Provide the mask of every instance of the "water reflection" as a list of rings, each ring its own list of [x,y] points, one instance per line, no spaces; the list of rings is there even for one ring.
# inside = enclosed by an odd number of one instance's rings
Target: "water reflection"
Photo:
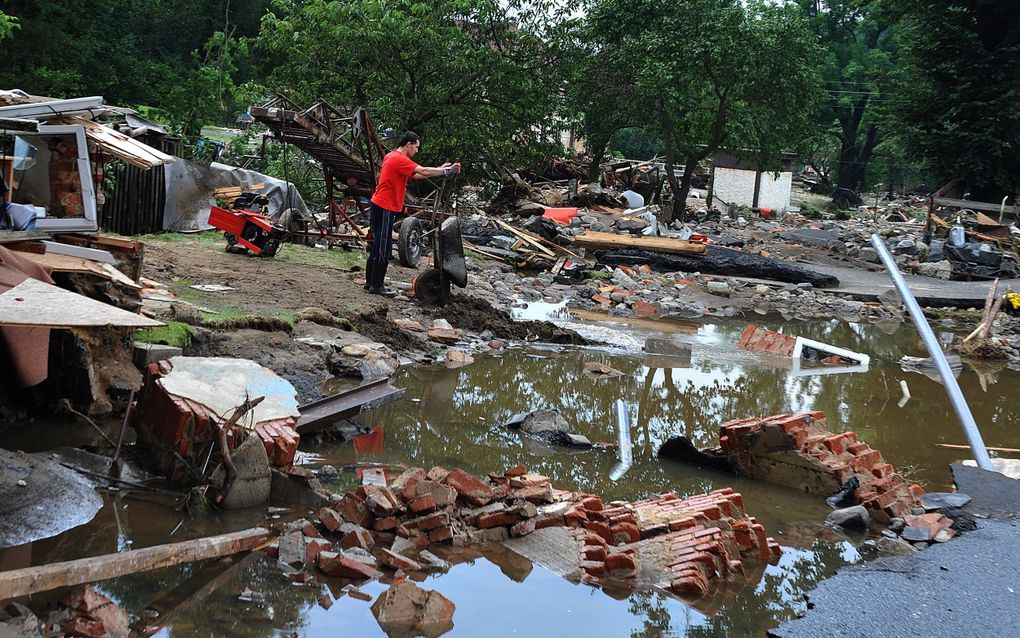
[[[673,331],[671,337],[692,344],[691,360],[681,364],[638,354],[627,344],[644,343],[646,326],[627,325],[612,349],[519,349],[481,358],[460,369],[418,368],[405,371],[394,382],[408,391],[403,399],[361,418],[373,431],[357,444],[327,445],[312,449],[314,463],[353,468],[343,485],[351,485],[357,465],[456,466],[481,474],[521,464],[553,478],[555,486],[599,493],[607,500],[634,499],[671,490],[686,496],[730,485],[743,494],[747,508],[784,547],[780,564],[766,568],[754,587],[730,587],[690,605],[652,590],[618,600],[590,588],[576,585],[503,551],[462,556],[448,574],[426,580],[422,586],[439,590],[458,605],[451,636],[503,635],[759,636],[795,612],[805,592],[842,566],[862,560],[855,547],[862,539],[845,539],[820,524],[828,510],[821,499],[794,491],[656,459],[657,447],[678,432],[702,446],[716,444],[717,425],[728,419],[809,409],[825,410],[833,430],[852,430],[927,489],[944,489],[952,484],[947,466],[967,453],[934,447],[938,442],[963,443],[963,435],[940,384],[918,374],[908,377],[913,400],[898,409],[901,355],[924,355],[913,331],[903,329],[889,335],[873,327],[835,322],[787,325],[787,332],[873,355],[869,371],[855,374],[794,376],[789,362],[733,349],[743,324],[720,324]],[[191,565],[123,578],[102,585],[103,592],[137,612],[155,601],[185,600],[161,636],[382,635],[367,603],[342,594],[342,582],[296,585],[263,560],[222,568],[222,583],[207,592],[202,587],[221,575],[208,566]],[[35,564],[114,551],[195,537],[265,523],[265,509],[215,514],[188,520],[168,539],[183,517],[167,502],[116,494],[92,524],[30,547],[20,560]],[[632,465],[618,482],[609,477],[618,460],[615,448],[568,452],[537,444],[499,425],[515,413],[544,408],[558,408],[579,432],[593,441],[616,442],[614,403],[618,398],[625,402],[631,423]],[[989,446],[1020,447],[1016,396],[1004,391],[1018,381],[1016,372],[965,368],[958,379]],[[622,371],[623,376],[595,380],[581,371],[592,360]],[[237,595],[246,587],[264,594],[266,605],[238,601]],[[381,582],[362,588],[375,598],[387,587]],[[334,602],[328,610],[318,603],[325,594]]]

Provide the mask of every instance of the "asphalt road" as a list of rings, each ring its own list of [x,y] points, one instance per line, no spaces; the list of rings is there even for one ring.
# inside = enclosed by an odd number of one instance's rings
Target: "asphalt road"
[[[949,306],[965,308],[983,307],[991,282],[987,281],[974,281],[970,282],[942,280],[930,277],[914,275],[903,275],[918,301],[922,306]],[[886,291],[895,289],[892,280],[885,271],[873,272],[851,267],[798,262],[797,266],[820,273],[835,276],[840,280],[840,287],[823,290],[827,292],[847,294],[859,300],[868,301],[873,300]],[[999,283],[999,290],[1020,290],[1020,279],[1002,279]]]
[[[978,529],[951,541],[908,556],[884,558],[844,570],[819,585],[808,597],[813,606],[803,618],[785,624],[768,634],[781,638],[871,638],[885,636],[904,638],[909,636],[938,637],[972,636],[984,638],[1020,636],[1020,521],[984,520]]]
[[[951,467],[959,490],[974,499],[965,509],[979,516],[977,529],[950,541],[907,556],[884,558],[843,570],[808,594],[809,608],[803,618],[789,622],[770,632],[770,636],[781,638],[866,638],[886,636],[901,638],[910,636],[929,637],[973,636],[987,638],[1020,636],[1020,539],[1020,482],[997,473],[955,465]]]

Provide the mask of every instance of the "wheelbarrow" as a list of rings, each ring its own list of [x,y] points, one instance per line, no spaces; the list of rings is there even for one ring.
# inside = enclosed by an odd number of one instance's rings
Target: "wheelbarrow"
[[[431,238],[431,244],[433,255],[433,267],[415,278],[412,284],[415,298],[424,304],[444,306],[451,300],[451,283],[463,288],[467,285],[467,272],[459,220],[457,217],[448,217],[437,227],[427,233]]]

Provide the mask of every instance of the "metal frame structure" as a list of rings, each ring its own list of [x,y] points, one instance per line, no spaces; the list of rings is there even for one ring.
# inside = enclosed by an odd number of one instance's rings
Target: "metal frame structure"
[[[326,234],[313,232],[298,233],[308,236],[325,237],[329,242],[354,240],[360,243],[368,240],[367,232],[350,218],[353,211],[366,212],[365,202],[373,194],[386,150],[381,143],[371,118],[363,107],[357,107],[351,115],[346,115],[322,98],[304,110],[286,96],[279,95],[263,106],[250,108],[251,116],[268,127],[276,139],[295,146],[321,163],[325,181],[329,227]],[[418,198],[409,193],[405,207],[408,216],[421,219],[427,234],[440,226],[443,220],[457,214],[451,203],[452,187],[450,181],[445,181],[426,197]],[[338,189],[342,194],[338,201]]]

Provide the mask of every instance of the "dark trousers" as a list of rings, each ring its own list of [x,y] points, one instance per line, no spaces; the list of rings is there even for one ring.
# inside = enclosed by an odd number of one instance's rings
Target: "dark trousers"
[[[371,202],[370,209],[370,226],[372,237],[366,262],[366,285],[371,288],[379,288],[383,287],[389,257],[392,250],[392,233],[394,221],[396,214]]]

